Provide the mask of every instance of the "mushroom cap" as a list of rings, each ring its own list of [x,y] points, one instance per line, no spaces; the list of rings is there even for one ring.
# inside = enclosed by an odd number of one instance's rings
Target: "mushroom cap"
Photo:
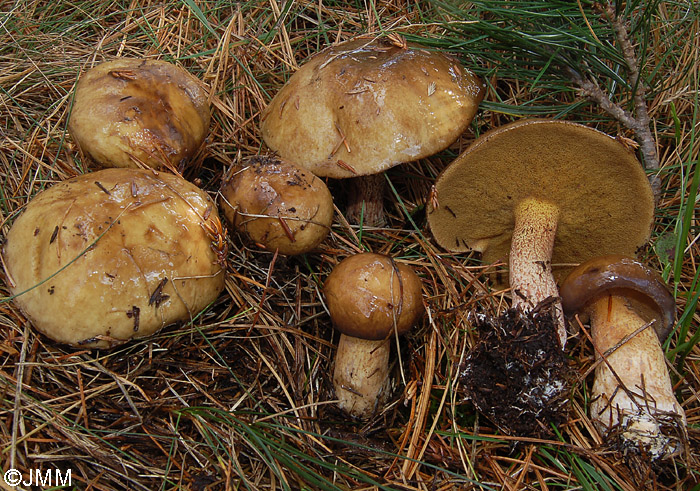
[[[592,258],[573,269],[562,283],[559,289],[563,308],[568,316],[585,311],[586,305],[610,293],[623,297],[634,311],[647,322],[655,318],[654,328],[661,342],[667,338],[674,326],[676,306],[674,297],[659,274],[642,263],[632,258],[616,254]]]
[[[186,180],[169,174],[137,169],[107,169],[60,182],[36,195],[10,228],[4,248],[4,261],[13,299],[36,329],[55,341],[81,347],[110,347],[135,337],[144,337],[169,324],[190,319],[218,297],[224,286],[224,273],[218,264],[212,241],[203,227],[205,215],[210,221],[217,219],[217,211],[208,195]]]
[[[261,127],[263,138],[268,147],[286,159],[303,166],[319,176],[341,178],[378,173],[395,165],[431,155],[446,148],[464,132],[475,113],[484,93],[482,83],[450,56],[408,44],[404,49],[385,40],[362,37],[327,48],[314,56],[294,73],[263,112]]]
[[[434,189],[437,207],[432,199],[428,202],[428,220],[432,233],[439,244],[449,250],[459,252],[473,250],[481,252],[484,262],[489,263],[509,258],[516,205],[526,198],[535,198],[555,205],[560,209],[552,260],[553,266],[580,262],[604,254],[633,255],[647,240],[651,230],[654,208],[653,193],[644,171],[633,153],[610,136],[580,124],[550,120],[523,120],[493,130],[480,137],[443,171],[436,181]],[[554,270],[555,276],[561,276],[567,269]]]
[[[349,257],[340,262],[329,275],[324,286],[324,292],[328,309],[334,326],[344,335],[369,340],[382,340],[393,334],[395,325],[397,334],[403,334],[416,324],[424,312],[421,289],[421,281],[409,266],[398,263],[388,256],[372,253],[361,253]]]
[[[209,128],[210,112],[207,97],[198,80],[183,69],[164,61],[127,58],[120,58],[96,65],[81,76],[75,90],[75,98],[68,125],[71,134],[83,153],[88,155],[102,167],[140,167],[139,163],[154,168],[160,168],[164,163],[176,168],[198,150],[205,138]]]
[[[309,252],[318,246],[329,234],[333,218],[333,200],[330,192],[323,181],[310,172],[275,157],[262,156],[251,159],[249,164],[224,182],[220,191],[221,197],[220,203],[221,209],[228,222],[241,232],[246,234],[253,240],[272,252],[276,250],[285,255],[294,255]]]

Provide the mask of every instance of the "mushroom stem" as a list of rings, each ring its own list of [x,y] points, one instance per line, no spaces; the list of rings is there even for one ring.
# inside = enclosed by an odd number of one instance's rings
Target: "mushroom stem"
[[[355,177],[348,180],[348,201],[346,209],[346,217],[349,223],[354,224],[359,224],[362,222],[363,226],[378,227],[383,227],[386,223],[386,218],[383,204],[385,184],[385,178],[383,173]]]
[[[384,395],[388,380],[390,345],[389,340],[366,340],[341,334],[336,355],[333,383],[340,408],[355,417],[366,419],[374,412]]]
[[[681,453],[684,429],[686,425],[684,412],[674,396],[663,352],[651,321],[644,329],[645,321],[630,306],[624,297],[617,295],[605,295],[588,306],[593,340],[596,350],[596,358],[605,357],[596,369],[591,406],[591,416],[599,431],[606,435],[612,430],[618,430],[624,447],[645,448],[653,459],[665,458]]]
[[[510,255],[510,282],[514,307],[521,305],[522,310],[529,310],[550,297],[558,298],[558,290],[552,273],[551,262],[554,243],[559,217],[559,208],[549,202],[533,198],[526,198],[515,207],[515,220]],[[560,301],[556,300],[554,308],[559,337],[563,349],[567,335]]]

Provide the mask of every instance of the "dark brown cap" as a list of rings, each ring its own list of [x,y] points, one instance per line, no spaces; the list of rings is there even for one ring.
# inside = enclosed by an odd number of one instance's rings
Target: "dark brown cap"
[[[625,298],[633,310],[647,322],[655,318],[654,327],[662,343],[673,329],[676,309],[674,298],[659,274],[642,263],[634,259],[619,255],[608,255],[591,259],[573,269],[560,286],[560,294],[565,314],[571,315],[585,310],[586,305],[604,295],[612,293]]]

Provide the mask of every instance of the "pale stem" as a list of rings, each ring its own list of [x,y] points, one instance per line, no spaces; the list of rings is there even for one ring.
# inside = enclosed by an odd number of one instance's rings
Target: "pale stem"
[[[525,311],[531,310],[541,302],[551,297],[558,298],[558,291],[551,267],[552,252],[559,218],[559,209],[551,203],[533,198],[527,198],[517,205],[515,211],[515,219],[510,256],[510,283],[514,307],[518,306]],[[553,305],[555,319],[562,349],[567,338],[561,302],[557,300]]]
[[[333,379],[338,405],[347,412],[356,417],[365,419],[370,417],[385,397],[388,378],[390,346],[389,340],[376,341],[360,339],[342,334],[337,349]]]
[[[592,419],[601,433],[605,435],[613,428],[622,426],[622,437],[636,446],[640,444],[645,446],[653,458],[664,458],[680,452],[682,448],[679,437],[685,429],[685,414],[675,397],[660,342],[654,329],[632,310],[624,298],[616,295],[607,295],[589,305],[590,322],[597,360],[602,355],[606,359],[599,363],[596,369],[590,410]]]

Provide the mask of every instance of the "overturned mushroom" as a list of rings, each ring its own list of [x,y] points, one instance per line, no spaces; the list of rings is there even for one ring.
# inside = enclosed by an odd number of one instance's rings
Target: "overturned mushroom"
[[[524,120],[501,127],[483,135],[441,173],[434,186],[435,199],[428,202],[428,219],[431,230],[438,243],[449,250],[458,252],[474,250],[482,253],[482,260],[487,263],[508,259],[510,264],[509,277],[514,305],[529,310],[546,299],[558,296],[552,264],[570,265],[599,255],[615,253],[631,255],[648,240],[653,218],[654,203],[650,185],[641,166],[633,154],[611,137],[583,125],[553,120]],[[562,348],[566,340],[565,326],[557,303],[558,330]]]
[[[208,195],[189,182],[174,175],[136,169],[106,169],[58,183],[36,195],[10,228],[4,248],[4,261],[13,299],[37,330],[56,341],[74,346],[102,348],[114,346],[136,337],[144,337],[169,324],[190,319],[216,299],[224,285],[225,240],[217,234],[218,216],[213,202]]]
[[[164,166],[176,169],[184,166],[200,147],[208,132],[210,113],[206,94],[197,80],[183,69],[164,61],[127,58],[119,58],[98,65],[84,73],[76,86],[75,97],[68,125],[69,130],[82,152],[90,156],[98,165],[106,167],[145,167],[159,168]]]
[[[246,166],[236,171],[223,184],[220,191],[221,198],[220,203],[222,211],[228,222],[251,239],[271,251],[286,255],[302,254],[311,251],[325,239],[330,231],[333,217],[333,199],[324,182],[310,172],[273,156],[257,156],[250,159]]]
[[[361,37],[326,49],[313,57],[295,73],[273,99],[263,113],[261,127],[263,137],[269,148],[279,153],[282,157],[306,168],[319,176],[337,178],[354,178],[349,185],[348,220],[357,224],[363,216],[363,223],[373,226],[384,224],[385,219],[383,205],[384,176],[379,173],[398,164],[426,157],[444,149],[463,133],[472,119],[483,96],[483,87],[480,81],[452,58],[444,54],[396,41],[398,37],[379,39]]]
[[[421,291],[421,281],[409,266],[397,263],[389,257],[372,253],[363,253],[348,257],[336,266],[326,280],[324,290],[327,306],[334,326],[341,334],[336,356],[333,382],[340,407],[355,417],[368,419],[387,395],[390,350],[391,340],[412,328],[424,313]]]
[[[618,442],[624,454],[648,456],[650,460],[663,459],[680,453],[687,438],[685,413],[674,395],[661,344],[672,330],[675,316],[675,301],[662,279],[657,273],[634,259],[618,255],[611,255],[591,259],[573,270],[561,285],[560,291],[564,309],[568,316],[579,312],[586,320],[590,319],[592,337],[598,362],[596,369],[590,410],[591,418],[600,432]]]

